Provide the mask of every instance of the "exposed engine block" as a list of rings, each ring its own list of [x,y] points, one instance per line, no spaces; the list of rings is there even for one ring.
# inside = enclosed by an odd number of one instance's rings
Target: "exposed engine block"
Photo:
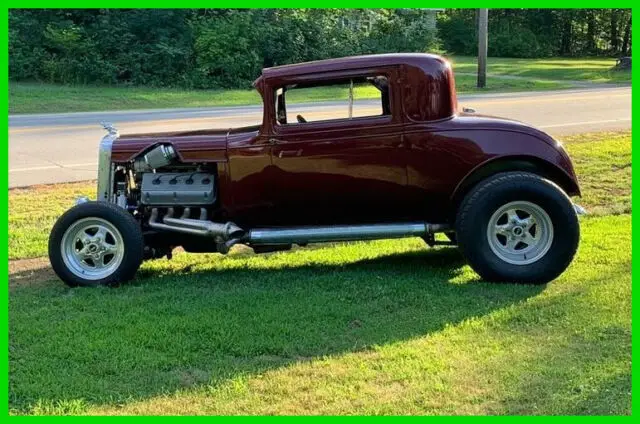
[[[194,172],[188,173],[143,173],[141,187],[141,203],[145,205],[158,206],[191,206],[212,204],[216,201],[215,196],[214,175],[202,172]]]

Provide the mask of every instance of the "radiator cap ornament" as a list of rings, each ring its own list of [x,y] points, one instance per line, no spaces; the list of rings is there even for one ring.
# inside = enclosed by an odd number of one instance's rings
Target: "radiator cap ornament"
[[[118,131],[116,127],[111,123],[103,121],[100,123],[105,130],[110,134],[108,135],[118,135]]]

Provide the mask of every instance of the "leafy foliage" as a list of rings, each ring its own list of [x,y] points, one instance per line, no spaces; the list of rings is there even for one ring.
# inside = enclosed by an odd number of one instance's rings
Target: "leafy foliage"
[[[437,29],[434,11],[421,9],[63,9],[10,9],[9,14],[9,70],[11,80],[71,84],[109,84],[195,88],[248,88],[263,67],[342,56],[373,53],[438,51],[442,47],[449,53],[475,55],[477,46],[475,9],[448,9],[438,14]],[[501,57],[532,57],[630,54],[631,44],[630,9],[492,9],[489,15],[489,55]]]
[[[601,55],[618,56],[631,54],[631,9],[491,9],[489,13],[489,56],[525,58],[561,56],[588,56]],[[439,15],[438,21],[440,37],[446,52],[457,54],[474,55],[477,51],[476,9],[448,9]]]
[[[426,11],[331,9],[266,9],[246,10],[224,9],[155,9],[17,10],[10,10],[10,75],[12,80],[31,80],[54,83],[89,83],[187,87],[192,88],[247,88],[263,67],[355,54],[407,51],[419,52],[430,51],[437,47],[435,32],[427,23],[435,21],[433,12]]]

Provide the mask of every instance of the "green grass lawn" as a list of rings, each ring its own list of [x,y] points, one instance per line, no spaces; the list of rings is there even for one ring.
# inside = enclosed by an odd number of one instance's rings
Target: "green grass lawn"
[[[457,93],[462,94],[479,93],[502,92],[536,91],[545,90],[555,90],[572,88],[571,84],[554,81],[544,80],[534,78],[525,80],[504,79],[488,76],[485,88],[477,88],[477,77],[470,75],[456,75],[455,78]]]
[[[612,69],[615,65],[615,59],[603,58],[581,58],[576,59],[558,58],[530,59],[498,58],[488,58],[487,65],[487,71],[489,75],[503,75],[527,77],[535,79],[584,81],[601,83],[610,82],[631,82],[631,71],[613,71]],[[454,56],[450,58],[455,72],[474,73],[477,69],[477,57]]]
[[[136,280],[117,289],[68,289],[43,269],[17,271],[11,277],[9,292],[9,401],[12,414],[584,414],[630,414],[630,300],[631,277],[630,132],[576,137],[566,140],[583,186],[584,198],[579,202],[596,213],[581,220],[581,245],[575,261],[559,279],[546,286],[483,284],[453,248],[428,249],[417,239],[335,244],[266,255],[249,255],[246,249],[235,249],[229,256],[178,253],[172,261],[145,262]],[[9,191],[10,257],[42,256],[51,222],[77,194],[93,192],[93,184],[80,183]]]
[[[251,105],[263,103],[256,90],[186,90],[158,88],[75,86],[23,83],[9,83],[9,109],[11,114],[30,113],[52,113],[167,108],[182,108]],[[551,81],[529,80],[505,80],[489,77],[486,89],[475,88],[476,80],[473,76],[461,75],[456,78],[457,90],[462,93],[475,92],[495,92],[545,90],[569,88],[570,85]],[[288,102],[313,102],[335,100],[348,100],[348,90],[330,87],[305,90],[307,97],[302,97],[294,91],[288,93],[287,98]],[[379,93],[373,86],[356,90],[354,98],[359,99],[379,98]]]
[[[11,114],[32,113],[52,113],[140,109],[206,107],[258,104],[262,101],[255,90],[187,90],[156,88],[122,87],[70,86],[28,83],[9,83],[9,110]],[[471,75],[456,75],[457,90],[461,93],[548,90],[570,88],[571,84],[562,80],[571,81],[576,80],[588,82],[631,82],[631,73],[611,71],[616,60],[599,58],[577,59],[525,59],[489,58],[487,88],[480,90],[475,87],[476,79]],[[313,101],[347,99],[346,90],[318,89],[306,100]],[[455,73],[475,73],[477,65],[475,57],[451,57]],[[360,98],[370,98],[377,95],[374,89],[361,91]],[[525,79],[502,79],[495,77],[505,75],[528,77]]]

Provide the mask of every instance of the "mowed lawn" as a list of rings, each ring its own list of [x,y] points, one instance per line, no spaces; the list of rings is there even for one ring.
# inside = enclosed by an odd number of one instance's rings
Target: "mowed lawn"
[[[71,86],[31,83],[10,82],[9,87],[9,110],[10,114],[78,112],[139,109],[235,106],[262,103],[258,92],[252,89],[238,90],[194,90],[116,86]],[[477,71],[477,61],[475,57],[453,56],[448,58],[452,63],[456,78],[456,85],[458,93],[532,91],[571,88],[574,81],[606,83],[607,82],[630,83],[632,74],[628,71],[614,71],[615,60],[606,58],[567,59],[563,58],[528,59],[489,58],[487,86],[481,90],[476,87],[476,78],[473,74]],[[346,89],[318,88],[304,101],[346,100],[348,94]],[[371,88],[356,93],[356,99],[378,98],[377,90]],[[295,92],[291,92],[288,100],[297,102]],[[514,79],[505,79],[504,76],[522,77]]]
[[[631,71],[614,70],[616,59],[610,58],[552,58],[530,59],[502,58],[491,58],[487,59],[487,74],[495,76],[510,76],[525,77],[533,79],[579,81],[606,83],[631,83]],[[468,56],[454,56],[449,58],[455,71],[464,73],[477,71],[477,58]]]
[[[257,91],[251,89],[239,90],[194,90],[116,86],[71,86],[31,83],[10,82],[9,87],[9,110],[10,114],[77,112],[140,109],[233,106],[259,104],[261,100]],[[608,58],[589,58],[577,59],[555,58],[531,59],[489,58],[487,87],[482,89],[476,88],[476,78],[473,74],[477,71],[477,61],[475,57],[453,56],[448,58],[452,63],[456,78],[456,85],[458,93],[532,91],[571,88],[574,81],[606,83],[610,82],[627,83],[631,81],[631,73],[627,71],[614,71],[615,60]],[[347,89],[317,88],[306,101],[347,100]],[[374,88],[357,92],[355,98],[366,99],[380,96]],[[298,101],[294,92],[290,92],[289,101]],[[522,77],[514,79],[505,79],[504,76]]]
[[[10,393],[10,411],[15,414],[630,414],[630,409],[631,157],[631,140],[629,132],[570,137],[565,143],[576,163],[585,195],[579,202],[595,213],[581,220],[582,243],[574,263],[558,280],[546,286],[486,284],[466,265],[455,248],[428,249],[417,239],[326,245],[267,255],[253,255],[240,248],[228,256],[177,254],[172,261],[163,260],[146,263],[135,281],[114,289],[69,289],[51,278],[43,261],[33,260],[36,269],[18,267],[10,282]],[[14,258],[43,255],[50,225],[76,194],[94,191],[89,183],[10,190],[10,255]],[[39,205],[51,204],[44,213]]]
[[[9,83],[9,108],[11,114],[38,113],[53,113],[145,109],[169,108],[218,107],[262,104],[262,100],[258,92],[252,89],[240,90],[187,90],[163,88],[79,86],[70,86],[28,83]],[[568,88],[572,85],[552,81],[499,79],[489,76],[486,89],[476,89],[476,78],[468,75],[460,75],[455,78],[458,93],[483,92],[503,92],[549,90]],[[321,87],[305,90],[304,98],[294,91],[288,93],[287,98],[288,102],[313,102],[342,100],[347,101],[349,91],[345,88]],[[379,91],[373,87],[366,87],[355,90],[354,99],[373,99],[380,97]]]

